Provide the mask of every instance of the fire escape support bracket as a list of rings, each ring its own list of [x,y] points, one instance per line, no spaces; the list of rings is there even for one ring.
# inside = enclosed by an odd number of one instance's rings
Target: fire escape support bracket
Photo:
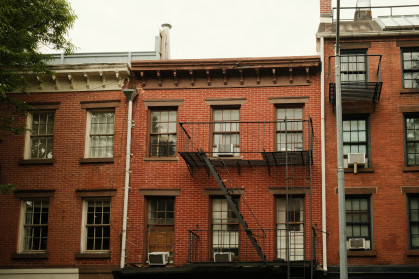
[[[268,175],[271,175],[270,170],[270,166],[265,150],[262,152],[262,157],[263,157],[266,163],[267,168],[268,172]]]
[[[266,261],[266,258],[262,251],[262,250],[257,241],[253,235],[253,232],[249,228],[238,208],[231,196],[227,188],[213,165],[210,160],[206,155],[202,148],[200,151],[200,155],[211,172],[219,185],[224,194],[229,205],[235,214],[238,220],[256,251],[258,255],[262,261]]]

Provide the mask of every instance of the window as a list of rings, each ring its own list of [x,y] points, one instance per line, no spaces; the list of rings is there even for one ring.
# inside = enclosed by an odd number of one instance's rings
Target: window
[[[303,150],[303,108],[301,107],[277,107],[277,132],[276,130],[277,150],[279,151],[299,151]]]
[[[419,115],[409,114],[405,116],[405,134],[406,154],[406,160],[407,166],[419,166]]]
[[[371,218],[370,197],[350,197],[346,197],[345,207],[346,209],[346,232],[347,238],[365,238],[366,246],[367,249],[370,249],[372,237],[371,236]]]
[[[341,50],[341,82],[364,82],[368,81],[367,73],[366,68],[367,70],[366,62],[367,62],[366,58],[367,50]]]
[[[342,129],[343,133],[343,150],[344,158],[347,158],[348,153],[365,153],[366,158],[368,158],[369,141],[368,130],[368,117],[360,116],[345,116],[343,120],[343,125]]]
[[[171,109],[173,110],[151,110],[151,123],[150,146],[150,157],[171,157],[176,156],[176,136],[177,114],[177,110]]]
[[[213,129],[213,151],[214,155],[221,153],[232,153],[238,155],[240,152],[240,126],[239,122],[240,112],[239,108],[214,108],[213,111],[214,128]]]
[[[225,198],[212,198],[212,240],[213,252],[233,252],[235,256],[238,256],[239,240],[239,224],[235,214],[229,205]],[[233,198],[233,201],[238,205],[238,198]]]
[[[404,48],[406,49],[402,49],[402,70],[403,88],[419,88],[419,48]]]
[[[98,252],[109,251],[110,247],[110,222],[111,202],[107,199],[102,200],[83,200],[84,211],[83,230],[83,237],[82,252]]]
[[[276,199],[276,216],[277,250],[277,257],[283,259],[287,260],[287,233],[289,241],[288,244],[289,257],[291,261],[304,260],[304,197],[288,197],[288,210],[287,207],[287,201],[286,196],[282,196]]]
[[[148,220],[147,224],[148,232],[148,252],[169,252],[170,257],[173,257],[174,249],[174,210],[175,198],[150,198],[148,201]]]
[[[28,128],[29,130],[28,135],[27,146],[25,152],[25,159],[48,159],[53,157],[53,145],[54,125],[54,121],[55,115],[54,111],[41,111],[37,112],[33,112],[28,115]]]
[[[408,196],[408,203],[409,233],[409,248],[412,249],[419,249],[419,196],[415,195],[416,196]]]
[[[48,226],[49,200],[22,200],[22,214],[23,212],[22,221],[23,226],[22,235],[22,239],[21,252],[45,252],[47,248]]]
[[[113,158],[114,125],[115,114],[114,110],[88,110],[87,132],[85,158]]]

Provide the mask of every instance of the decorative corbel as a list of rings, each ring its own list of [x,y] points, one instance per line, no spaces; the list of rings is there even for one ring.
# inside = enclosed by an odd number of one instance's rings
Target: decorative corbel
[[[89,89],[90,87],[90,78],[87,72],[84,72],[83,75],[85,79],[86,84],[86,88]]]
[[[156,71],[158,80],[159,87],[163,86],[162,85],[161,75],[160,70],[158,70]]]
[[[309,67],[306,67],[306,79],[307,83],[311,83],[310,82]]]
[[[293,81],[293,69],[291,68],[289,68],[289,72],[290,82],[292,85]]]
[[[274,67],[272,70],[273,78],[272,76],[273,80],[273,84],[276,84],[277,83],[276,70]]]
[[[73,89],[74,89],[74,83],[73,79],[72,74],[68,74],[67,77],[68,75],[68,79],[70,83],[70,88]]]
[[[175,86],[178,86],[178,84],[177,71],[175,70],[173,70],[174,82]]]
[[[259,68],[255,68],[256,74],[256,80],[257,84],[260,84],[260,69]]]
[[[223,68],[222,71],[224,78],[224,85],[227,85],[227,81],[226,70],[227,69]]]
[[[144,73],[142,70],[140,73],[141,79],[141,83],[142,87],[145,87],[146,85],[146,81],[144,77]]]
[[[102,87],[105,88],[106,86],[106,79],[104,74],[102,71],[99,73],[102,79]]]
[[[240,77],[240,84],[243,85],[244,83],[243,70],[241,69],[239,69]]]
[[[53,82],[55,83],[55,88],[57,91],[59,86],[58,81],[58,77],[56,75],[52,75]]]
[[[212,85],[211,84],[210,71],[211,70],[206,70],[207,80],[208,86]]]
[[[42,90],[43,88],[43,82],[41,77],[40,76],[36,76],[37,80],[39,84],[39,89]]]
[[[193,87],[195,84],[195,80],[193,70],[191,70],[189,71],[190,77],[190,82]]]

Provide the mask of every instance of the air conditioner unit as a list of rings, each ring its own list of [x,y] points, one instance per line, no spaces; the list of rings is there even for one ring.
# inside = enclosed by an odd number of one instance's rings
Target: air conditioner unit
[[[152,253],[148,253],[148,264],[151,265],[164,265],[168,264],[169,260],[168,258],[169,256],[169,252],[150,252]]]
[[[355,163],[359,166],[364,166],[366,163],[365,153],[349,153],[348,156],[348,164],[349,166],[353,166]]]
[[[215,155],[219,157],[230,157],[234,156],[234,144],[218,144],[217,146]]]
[[[348,249],[366,249],[366,243],[365,238],[350,238],[348,241]]]
[[[234,257],[234,253],[232,252],[215,252],[214,255],[214,262],[232,262]]]

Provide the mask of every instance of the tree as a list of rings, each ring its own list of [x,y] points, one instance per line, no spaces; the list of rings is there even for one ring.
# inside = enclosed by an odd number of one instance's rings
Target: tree
[[[21,133],[25,131],[25,127],[18,124],[17,120],[19,116],[24,116],[28,106],[26,103],[19,101],[13,99],[8,92],[19,91],[25,92],[26,84],[22,76],[29,73],[39,75],[50,73],[47,66],[47,62],[50,56],[39,52],[40,46],[46,46],[52,49],[63,50],[69,54],[75,47],[67,37],[68,32],[74,23],[76,16],[69,3],[65,0],[0,0],[0,106],[2,114],[0,116],[0,132],[4,132]]]

